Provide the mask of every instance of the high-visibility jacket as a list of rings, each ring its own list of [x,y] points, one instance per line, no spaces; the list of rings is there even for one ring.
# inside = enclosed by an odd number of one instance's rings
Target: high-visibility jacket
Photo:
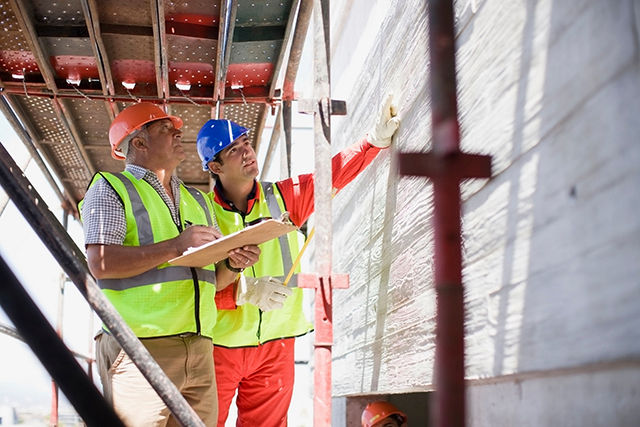
[[[164,263],[155,268],[130,278],[97,280],[98,285],[136,335],[141,338],[169,336],[190,332],[211,337],[216,320],[215,291],[215,273],[213,264],[202,268],[174,266]],[[114,174],[102,172],[95,175],[90,186],[103,177],[120,197],[124,207],[127,229],[123,246],[141,246],[161,242],[178,236],[186,224],[211,226],[213,208],[207,195],[201,191],[180,184],[180,226],[174,223],[170,210],[156,190],[144,180],[135,178],[129,171]]]
[[[237,347],[254,346],[276,339],[300,336],[305,334],[313,329],[312,325],[306,318],[303,312],[303,294],[302,289],[297,288],[297,275],[294,273],[288,285],[293,288],[292,293],[287,299],[281,309],[264,312],[254,305],[247,303],[229,310],[219,309],[213,338],[214,344],[227,347]],[[270,218],[279,219],[285,210],[281,195],[276,185],[262,181],[257,188],[260,194],[248,213],[244,215],[237,211],[227,209],[214,202],[215,215],[222,233],[226,235],[240,230],[261,220]],[[299,252],[298,232],[294,231],[259,245],[261,252],[258,262],[242,273],[249,277],[257,277],[270,276],[284,280]]]

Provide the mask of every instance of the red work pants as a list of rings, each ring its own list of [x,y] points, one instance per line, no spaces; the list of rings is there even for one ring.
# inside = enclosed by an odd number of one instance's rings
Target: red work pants
[[[293,391],[294,377],[294,337],[272,341],[256,347],[230,348],[214,346],[214,354],[216,378],[218,394],[218,427],[224,427],[229,411],[229,407],[237,389],[238,393],[236,400],[238,417],[236,427],[278,427],[287,425],[287,414]]]

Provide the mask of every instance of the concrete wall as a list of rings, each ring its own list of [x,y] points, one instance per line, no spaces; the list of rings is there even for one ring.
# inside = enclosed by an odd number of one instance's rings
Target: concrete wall
[[[640,2],[633,0],[547,0],[543,1],[461,0],[456,2],[459,110],[463,150],[493,156],[493,179],[463,183],[464,274],[466,307],[466,375],[469,381],[469,426],[548,425],[633,425],[640,417],[639,393],[640,339]],[[435,306],[431,218],[432,186],[423,178],[397,177],[393,152],[427,150],[431,142],[428,78],[427,2],[415,0],[357,0],[332,3],[333,98],[347,100],[348,116],[333,118],[333,143],[336,151],[361,137],[371,126],[384,93],[394,91],[403,121],[393,149],[381,154],[368,170],[334,199],[333,271],[350,273],[351,288],[334,292],[334,335],[333,395],[337,397],[418,392],[433,390]]]

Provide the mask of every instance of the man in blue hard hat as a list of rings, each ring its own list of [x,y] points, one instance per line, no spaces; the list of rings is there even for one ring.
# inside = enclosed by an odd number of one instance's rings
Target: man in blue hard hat
[[[314,326],[304,317],[302,289],[297,288],[297,274],[284,287],[283,282],[299,252],[298,233],[294,232],[260,245],[261,253],[259,261],[245,269],[233,269],[241,275],[236,284],[216,293],[217,319],[213,334],[215,366],[219,405],[218,426],[224,426],[232,399],[237,390],[238,426],[285,426],[294,383],[294,339],[311,331]],[[216,178],[214,190],[210,195],[218,223],[223,234],[233,233],[266,218],[280,218],[282,213],[287,211],[292,222],[300,228],[314,210],[314,174],[306,174],[273,183],[256,181],[259,170],[256,154],[247,135],[249,130],[229,120],[209,120],[201,129],[197,138],[197,147],[204,170],[209,170]],[[335,191],[342,189],[370,164],[380,151],[389,146],[400,121],[389,96],[385,101],[375,127],[364,139],[340,152],[332,160],[332,183]]]

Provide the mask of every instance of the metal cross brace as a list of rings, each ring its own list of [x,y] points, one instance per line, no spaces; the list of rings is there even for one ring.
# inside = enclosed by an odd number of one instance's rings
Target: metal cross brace
[[[321,293],[324,303],[320,307],[316,303],[315,320],[315,340],[314,345],[319,346],[327,346],[329,347],[333,345],[332,310],[331,311],[332,301],[332,289],[347,289],[349,286],[349,274],[332,274],[329,276],[321,276],[316,273],[300,273],[298,276],[298,287],[316,289],[317,293]]]
[[[398,166],[400,175],[420,176],[425,176],[433,178],[444,177],[461,180],[467,178],[489,178],[491,175],[491,156],[483,155],[469,154],[457,151],[446,154],[442,154],[434,152],[422,153],[399,153],[399,164]]]
[[[329,115],[347,115],[346,102],[342,100],[336,100],[325,98],[321,98],[318,100],[312,100],[306,99],[298,101],[298,109],[299,113],[308,114],[319,114],[323,125],[323,129],[329,129]]]

